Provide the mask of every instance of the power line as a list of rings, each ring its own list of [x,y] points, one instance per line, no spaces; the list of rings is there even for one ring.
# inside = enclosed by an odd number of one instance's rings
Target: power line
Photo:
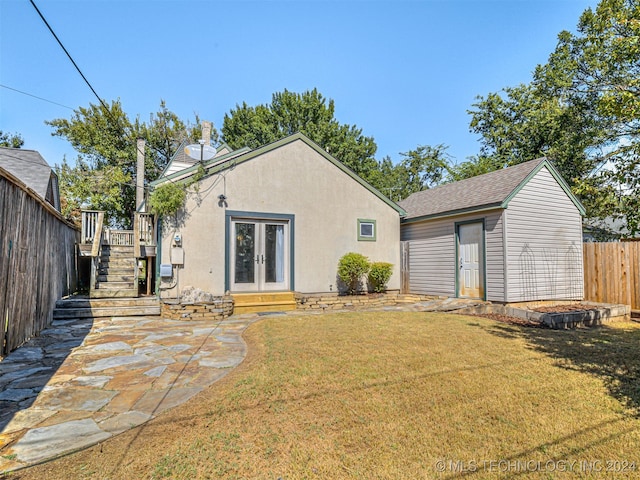
[[[103,107],[106,114],[115,128],[122,131],[125,141],[132,143],[134,141],[129,139],[130,135],[118,122],[114,117],[111,111],[107,105],[99,95],[85,76],[49,24],[34,2],[34,0],[30,0],[30,2],[48,29],[74,66],[87,85]],[[159,149],[147,143],[147,146],[151,149],[159,153],[163,153]],[[136,151],[138,151],[137,144],[136,145]]]
[[[38,14],[53,36],[65,53],[74,66],[85,82],[102,105],[105,109],[109,110],[108,109],[105,103],[97,93],[93,87],[85,76],[60,40],[36,5],[33,0],[30,0],[30,2]]]
[[[32,97],[52,104],[63,107],[68,109],[73,110],[73,108],[42,97],[36,96],[36,95],[13,88],[6,85],[0,84],[0,87],[8,89],[24,95]]]

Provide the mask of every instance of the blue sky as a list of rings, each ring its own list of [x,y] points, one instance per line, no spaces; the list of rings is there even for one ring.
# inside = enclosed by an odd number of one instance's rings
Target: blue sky
[[[220,127],[225,113],[244,101],[251,106],[270,102],[272,93],[287,89],[298,93],[315,87],[326,97],[335,100],[336,118],[342,123],[355,124],[378,143],[377,159],[387,156],[398,162],[401,153],[423,145],[446,144],[455,162],[478,153],[478,138],[469,132],[469,110],[476,97],[530,80],[535,65],[544,63],[556,44],[559,31],[574,30],[582,11],[598,4],[593,0],[503,0],[287,1],[97,0],[35,0],[36,4],[98,94],[107,101],[120,99],[129,117],[148,121],[150,113],[157,111],[161,99],[184,120],[194,121],[194,113]],[[38,150],[51,165],[60,163],[64,154],[71,162],[76,156],[66,140],[53,137],[46,120],[71,117],[72,109],[98,102],[27,0],[0,0],[0,85],[0,130],[22,134],[26,148]],[[16,89],[61,105],[40,100],[10,89]]]

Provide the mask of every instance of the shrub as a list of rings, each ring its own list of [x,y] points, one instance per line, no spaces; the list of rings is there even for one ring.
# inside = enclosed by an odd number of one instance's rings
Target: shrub
[[[370,270],[370,263],[367,257],[358,253],[350,252],[341,257],[338,267],[338,276],[346,286],[347,292],[349,294],[354,294],[358,292],[362,278]]]
[[[185,202],[190,186],[195,193],[199,193],[199,181],[204,178],[206,173],[202,164],[198,164],[197,170],[191,178],[184,182],[168,182],[160,185],[152,191],[149,200],[150,210],[159,217],[176,215]]]
[[[368,274],[368,282],[373,292],[380,293],[386,291],[387,284],[392,274],[393,268],[393,264],[385,262],[375,262],[370,265],[370,270]]]
[[[184,185],[177,183],[169,182],[159,186],[151,193],[149,201],[151,211],[158,216],[175,215],[179,209],[183,206],[186,198],[186,189]]]

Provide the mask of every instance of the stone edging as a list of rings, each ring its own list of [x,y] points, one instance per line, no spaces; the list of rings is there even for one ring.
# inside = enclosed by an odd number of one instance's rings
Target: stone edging
[[[325,293],[319,294],[309,294],[295,293],[295,298],[298,310],[342,310],[372,308],[405,304],[411,304],[426,300],[431,300],[437,297],[430,296],[401,294],[397,291],[377,294],[347,295],[329,294]]]
[[[175,301],[161,301],[161,315],[165,318],[177,320],[185,320],[192,319],[217,321],[225,319],[233,314],[234,300],[229,296],[215,298],[212,302],[184,303],[179,303]]]
[[[456,313],[481,314],[496,314],[509,316],[543,324],[554,329],[567,329],[582,326],[596,326],[612,322],[630,320],[630,306],[624,305],[604,304],[586,301],[580,302],[556,302],[541,302],[506,304],[484,304],[457,310]],[[568,312],[548,313],[536,312],[531,309],[543,306],[551,306],[561,304],[570,304],[577,303],[593,306],[593,310],[579,310]]]
[[[378,294],[367,294],[347,296],[327,293],[321,294],[302,294],[295,291],[296,309],[301,311],[352,310],[411,304],[427,300],[432,300],[438,298],[433,296],[401,294],[397,291]],[[193,302],[181,303],[174,300],[161,301],[161,314],[164,318],[168,318],[176,320],[203,319],[215,321],[222,320],[232,315],[234,311],[234,301],[232,296],[220,296],[209,302]]]

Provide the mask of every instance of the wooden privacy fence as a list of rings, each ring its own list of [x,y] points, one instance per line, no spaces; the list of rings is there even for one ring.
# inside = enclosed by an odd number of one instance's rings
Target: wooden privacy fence
[[[8,172],[0,168],[0,356],[4,356],[38,333],[51,323],[56,301],[62,297],[76,291],[77,283],[76,254],[76,244],[80,237],[80,231],[68,222],[50,205]]]
[[[605,243],[583,243],[585,300],[609,303],[617,303],[631,305],[631,310],[640,310],[640,242],[609,242]]]

